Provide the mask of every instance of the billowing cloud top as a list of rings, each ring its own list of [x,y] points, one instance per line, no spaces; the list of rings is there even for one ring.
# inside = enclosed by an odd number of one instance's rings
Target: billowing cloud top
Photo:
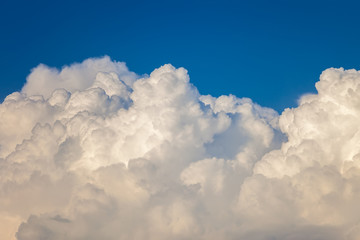
[[[360,239],[360,215],[357,207],[360,195],[360,73],[354,70],[330,69],[323,72],[317,85],[318,94],[302,96],[298,108],[286,109],[280,117],[274,110],[257,105],[249,99],[232,96],[215,97],[200,95],[195,87],[189,83],[189,77],[185,69],[166,65],[154,70],[149,76],[139,76],[129,71],[124,63],[112,61],[109,57],[90,59],[58,70],[41,65],[32,70],[23,89],[8,96],[0,106],[0,239],[11,240],[110,239],[158,240],[165,239],[236,239],[259,240],[271,239],[288,240],[319,239],[323,240]]]

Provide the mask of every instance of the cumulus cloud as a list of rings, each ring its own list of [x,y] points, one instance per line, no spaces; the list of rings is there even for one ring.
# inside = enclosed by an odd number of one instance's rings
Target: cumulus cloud
[[[280,116],[274,110],[262,107],[245,98],[238,98],[232,95],[216,97],[201,95],[191,83],[186,70],[168,64],[156,69],[149,75],[140,76],[128,70],[125,64],[105,57],[88,59],[83,62],[64,67],[60,70],[41,65],[32,70],[22,91],[9,95],[0,106],[0,240],[75,239],[246,239],[252,240],[271,239],[287,240],[314,239],[360,239],[360,216],[357,212],[357,203],[360,198],[360,132],[360,73],[354,70],[330,69],[323,72],[316,86],[319,93],[302,97],[297,108],[285,110]]]

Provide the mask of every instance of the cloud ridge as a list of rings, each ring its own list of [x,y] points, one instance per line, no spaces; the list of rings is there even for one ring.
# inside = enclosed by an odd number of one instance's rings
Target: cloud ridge
[[[247,98],[238,98],[232,95],[216,97],[200,94],[192,83],[185,68],[176,68],[169,64],[156,69],[149,75],[140,76],[128,70],[125,63],[114,61],[106,56],[101,58],[91,58],[58,70],[41,64],[32,70],[21,92],[10,94],[0,106],[0,238],[24,240],[47,239],[245,239],[253,240],[270,239],[290,240],[299,239],[356,239],[360,237],[359,217],[356,208],[359,197],[360,155],[360,74],[357,70],[328,69],[323,72],[316,86],[318,94],[303,95],[297,108],[287,109],[279,116],[276,111],[258,105]]]

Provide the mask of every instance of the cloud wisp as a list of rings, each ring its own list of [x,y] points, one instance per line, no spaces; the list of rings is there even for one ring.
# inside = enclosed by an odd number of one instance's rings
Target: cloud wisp
[[[128,70],[125,64],[105,57],[88,59],[83,62],[64,67],[60,71],[41,64],[32,70],[23,89],[8,96],[0,106],[0,239],[10,240],[111,239],[156,239],[236,239],[259,240],[271,239],[286,240],[318,239],[325,240],[354,240],[360,238],[360,217],[357,206],[360,194],[360,71],[329,68],[323,72],[316,86],[318,93],[301,97],[298,108],[287,109],[279,116],[276,111],[259,106],[247,98],[238,98],[233,95],[216,97],[200,94],[190,82],[186,69],[166,65],[154,70],[150,75],[140,76]]]

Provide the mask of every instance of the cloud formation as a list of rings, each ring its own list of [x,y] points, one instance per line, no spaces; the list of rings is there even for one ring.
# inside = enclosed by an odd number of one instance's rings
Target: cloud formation
[[[360,73],[354,70],[334,69],[324,70],[316,86],[318,93],[301,97],[298,108],[287,109],[279,116],[275,110],[262,107],[245,98],[238,98],[232,95],[216,97],[200,94],[190,82],[186,69],[165,65],[155,70],[149,75],[141,76],[129,71],[124,63],[113,61],[108,57],[89,59],[58,70],[42,65],[33,69],[23,89],[8,96],[0,106],[0,240],[117,239],[199,239],[298,240],[307,239],[336,240],[343,239],[354,240],[360,238],[360,217],[357,206],[360,194]]]

